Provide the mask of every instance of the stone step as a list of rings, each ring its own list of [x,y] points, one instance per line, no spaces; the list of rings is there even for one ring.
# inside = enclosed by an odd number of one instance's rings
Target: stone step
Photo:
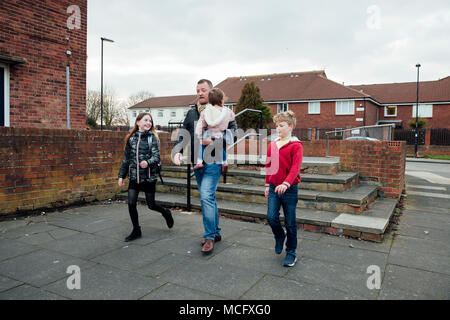
[[[314,174],[334,175],[340,171],[340,157],[303,157],[301,169],[303,173]],[[260,167],[264,167],[266,159],[265,155],[260,157],[257,155],[242,155],[228,154],[227,160],[231,168],[243,167],[247,166],[255,168]],[[184,157],[185,164],[188,157]]]
[[[318,232],[323,232],[338,235],[342,234],[358,238],[380,242],[384,233],[394,212],[397,201],[394,199],[384,198],[380,198],[373,202],[371,209],[365,212],[364,215],[358,216],[341,213],[317,210],[297,208],[296,217],[297,222],[302,229]],[[261,219],[266,219],[267,205],[260,203],[252,203],[217,199],[218,209],[220,214],[229,214],[242,217],[249,217]],[[160,192],[156,194],[156,201],[164,206],[172,207],[187,208],[186,199],[186,195]],[[191,209],[201,210],[200,197],[191,197]],[[127,200],[127,194],[123,193],[118,195],[118,199]],[[141,193],[138,200],[145,202],[145,196]],[[283,220],[283,214],[281,214],[279,219]]]
[[[333,175],[311,174],[301,174],[301,182],[299,185],[299,189],[322,191],[345,191],[358,184],[358,173],[350,172],[339,172]],[[230,169],[228,171],[226,179],[227,183],[240,184],[245,184],[263,186],[265,185],[265,169],[254,170]],[[163,178],[168,177],[184,179],[186,178],[186,167],[169,166],[163,168],[162,174]],[[223,182],[223,176],[221,181]]]
[[[298,207],[318,210],[354,214],[361,214],[367,207],[378,195],[378,186],[361,184],[343,192],[317,191],[299,189],[299,196]],[[266,203],[267,199],[264,196],[264,186],[227,183],[228,184],[219,183],[216,192],[216,198],[226,200],[242,202],[259,203]],[[160,184],[157,185],[157,192],[170,193],[186,194],[186,179],[168,177],[164,179],[164,185]],[[199,196],[198,187],[194,177],[191,180],[191,194],[194,196]]]

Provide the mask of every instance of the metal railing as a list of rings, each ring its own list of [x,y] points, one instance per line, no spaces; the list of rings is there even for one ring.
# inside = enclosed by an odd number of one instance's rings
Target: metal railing
[[[369,140],[390,141],[394,139],[393,130],[396,126],[393,124],[387,124],[385,125],[379,125],[367,126],[345,129],[330,131],[326,132],[326,156],[329,157],[329,140]]]

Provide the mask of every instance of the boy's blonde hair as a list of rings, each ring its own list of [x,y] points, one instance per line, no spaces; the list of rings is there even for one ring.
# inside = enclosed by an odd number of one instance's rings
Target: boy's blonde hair
[[[287,122],[289,126],[290,125],[294,125],[295,128],[296,124],[296,117],[294,112],[290,110],[288,111],[279,113],[274,116],[273,120],[275,124],[277,124],[281,122]]]

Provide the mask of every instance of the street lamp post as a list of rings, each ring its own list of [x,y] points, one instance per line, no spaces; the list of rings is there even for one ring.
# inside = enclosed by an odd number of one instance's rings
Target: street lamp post
[[[103,41],[114,42],[113,40],[102,37],[101,38],[101,130],[103,130]]]
[[[417,86],[416,105],[416,114],[415,133],[415,158],[418,158],[418,113],[419,89],[419,69],[421,66],[420,64],[416,64],[417,70]]]

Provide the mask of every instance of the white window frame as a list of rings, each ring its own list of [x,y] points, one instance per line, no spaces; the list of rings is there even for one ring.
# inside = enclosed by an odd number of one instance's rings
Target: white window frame
[[[340,100],[335,102],[335,114],[338,115],[354,115],[355,113],[355,101],[353,100]],[[348,110],[343,110],[344,102],[348,108],[346,109]]]
[[[171,117],[174,118],[175,117],[176,119],[177,113],[176,111],[171,111]]]
[[[4,68],[4,86],[3,91],[4,89],[4,127],[10,127],[10,68],[8,64],[6,64],[0,63],[0,67]]]
[[[287,103],[278,103],[277,106],[277,113],[285,112],[289,110],[289,104]]]
[[[433,104],[420,104],[419,102],[418,117],[423,118],[432,118],[433,116]],[[415,104],[414,103],[412,110],[412,117],[415,118],[416,116],[416,109],[417,105]]]
[[[397,115],[398,106],[396,105],[388,105],[390,106],[385,106],[384,109],[384,116],[387,117],[396,117]],[[395,107],[395,114],[393,115],[389,115],[388,112],[387,113],[389,107]]]
[[[158,110],[157,118],[158,117],[159,118],[163,118],[164,116],[164,110]]]
[[[308,103],[308,114],[320,114],[320,101],[313,101]]]

